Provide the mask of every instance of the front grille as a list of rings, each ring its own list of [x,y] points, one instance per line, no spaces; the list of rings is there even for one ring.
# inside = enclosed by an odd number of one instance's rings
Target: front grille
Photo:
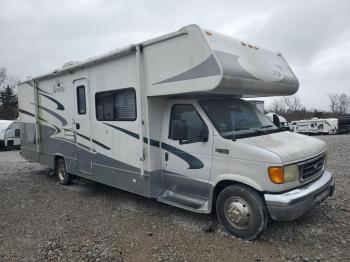
[[[299,164],[300,172],[300,179],[301,181],[308,180],[318,175],[324,170],[325,162],[325,155],[321,155],[323,156],[319,156],[306,161]]]

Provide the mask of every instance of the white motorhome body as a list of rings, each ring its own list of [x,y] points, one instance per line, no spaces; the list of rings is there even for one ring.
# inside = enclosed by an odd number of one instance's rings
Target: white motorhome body
[[[293,132],[295,132],[305,134],[315,135],[320,134],[318,135],[327,134],[337,134],[338,126],[338,119],[334,118],[322,119],[317,118],[313,118],[309,120],[307,120],[293,121],[291,124]]]
[[[19,123],[14,121],[8,120],[0,120],[0,149],[7,149],[16,148],[20,147],[21,142],[20,139],[20,128]]]
[[[292,219],[300,216],[316,203],[313,198],[316,193],[330,191],[332,184],[331,174],[324,170],[325,144],[319,140],[279,130],[249,103],[239,97],[290,95],[298,90],[298,81],[280,53],[273,52],[190,24],[176,32],[109,53],[83,62],[68,65],[51,73],[27,80],[19,85],[19,108],[22,125],[22,157],[54,167],[61,183],[68,184],[70,173],[159,200],[166,203],[199,213],[210,213],[215,205],[220,220],[231,233],[242,238],[250,239],[255,237],[265,226],[267,212],[276,220]],[[311,163],[315,163],[317,168],[287,183],[272,182],[268,169],[296,163],[305,168]],[[237,186],[258,200],[250,206],[243,196],[238,200],[221,208],[223,202]],[[293,195],[293,201],[284,193],[298,187],[298,193]],[[250,129],[258,124],[263,130]],[[298,203],[298,212],[294,212],[295,207],[296,199]],[[295,140],[294,147],[290,147],[290,140]],[[239,128],[230,130],[233,124]]]

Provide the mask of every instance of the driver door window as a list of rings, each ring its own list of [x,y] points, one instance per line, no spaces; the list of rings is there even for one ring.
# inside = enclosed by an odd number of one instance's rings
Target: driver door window
[[[189,104],[178,104],[173,106],[171,110],[169,129],[169,139],[173,139],[173,137],[172,130],[173,130],[172,126],[175,120],[182,121],[186,123],[187,129],[187,139],[190,141],[196,141],[200,140],[201,137],[203,132],[208,129],[206,125],[198,113],[193,105]]]

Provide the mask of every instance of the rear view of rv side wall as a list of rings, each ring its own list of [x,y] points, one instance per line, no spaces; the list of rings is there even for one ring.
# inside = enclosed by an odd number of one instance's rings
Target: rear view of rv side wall
[[[209,33],[194,25],[190,25],[176,32],[98,57],[80,63],[72,64],[45,75],[40,76],[21,83],[18,90],[22,140],[22,156],[28,160],[54,167],[57,158],[63,157],[69,173],[150,197],[159,197],[165,190],[162,178],[162,163],[160,151],[162,146],[174,150],[161,141],[163,111],[169,96],[189,96],[218,94],[225,95],[250,96],[290,95],[298,91],[298,82],[293,73],[281,55],[243,43],[238,40],[215,33]]]

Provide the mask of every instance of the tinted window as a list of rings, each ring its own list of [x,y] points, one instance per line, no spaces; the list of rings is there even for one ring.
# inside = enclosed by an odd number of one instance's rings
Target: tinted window
[[[188,140],[192,140],[194,141],[201,137],[201,133],[208,127],[206,125],[197,112],[193,105],[185,104],[181,104],[183,105],[175,105],[172,107],[171,114],[170,125],[169,134],[169,138],[172,139],[172,133],[171,135],[172,125],[174,120],[179,120],[186,121],[187,128]]]
[[[86,114],[86,99],[85,90],[85,86],[78,86],[77,89],[77,104],[78,114]]]
[[[20,137],[20,129],[15,129],[15,137]]]
[[[132,121],[136,119],[136,95],[134,89],[124,89],[122,90],[117,90],[105,92],[96,93],[95,99],[96,109],[96,116],[97,120],[102,121]]]

